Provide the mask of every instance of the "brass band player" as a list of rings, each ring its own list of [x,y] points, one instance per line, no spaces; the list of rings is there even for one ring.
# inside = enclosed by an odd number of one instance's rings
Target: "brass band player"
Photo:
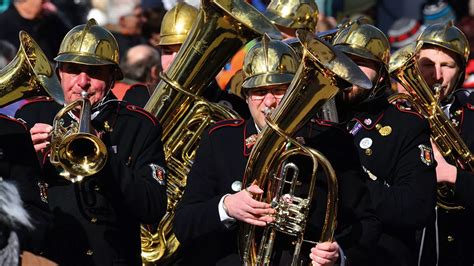
[[[204,265],[242,265],[237,248],[238,223],[247,223],[262,227],[272,221],[274,211],[269,204],[253,200],[250,194],[260,194],[264,191],[255,184],[242,189],[242,180],[249,154],[257,139],[260,131],[266,126],[265,115],[269,109],[273,109],[278,106],[296,72],[299,60],[292,48],[280,41],[262,40],[250,49],[244,60],[244,70],[245,76],[243,85],[246,100],[252,115],[250,120],[226,120],[218,122],[207,130],[202,136],[202,141],[188,179],[188,183],[182,200],[177,208],[174,223],[175,234],[182,245],[178,264],[187,265],[197,261]],[[337,242],[322,243],[316,247],[310,259],[310,249],[314,244],[308,246],[302,254],[302,260],[312,260],[323,265],[331,265],[341,258],[340,247],[347,259],[364,265],[369,256],[371,245],[378,238],[379,228],[379,221],[372,213],[366,188],[363,183],[363,177],[356,157],[349,157],[352,140],[343,132],[329,126],[322,126],[316,123],[311,126],[312,132],[316,132],[316,146],[335,144],[338,148],[326,146],[324,151],[330,153],[335,150],[345,151],[343,157],[339,153],[329,156],[338,166],[345,165],[336,170],[340,177],[340,218],[337,232],[341,232],[352,225],[354,230],[347,230],[340,238],[336,235]],[[287,265],[291,261],[285,249],[291,244],[276,240],[277,248],[271,264],[276,265]],[[318,227],[317,222],[311,221],[316,231]],[[313,212],[314,217],[318,217],[322,213]],[[325,193],[323,188],[318,187],[318,192]]]
[[[474,98],[470,92],[461,88],[464,78],[466,65],[469,58],[470,50],[469,42],[462,31],[449,22],[428,26],[417,39],[417,51],[416,59],[421,74],[430,89],[434,88],[435,84],[439,84],[441,89],[437,99],[442,109],[454,127],[469,150],[474,151],[474,138],[472,132],[474,124]],[[437,146],[433,145],[435,158],[438,164],[436,168],[437,180],[439,184],[447,183],[452,188],[454,196],[452,199],[455,206],[461,207],[448,210],[442,207],[437,208],[435,218],[426,230],[423,250],[422,265],[472,265],[474,261],[472,238],[474,237],[474,232],[472,225],[474,218],[473,214],[474,200],[472,192],[474,188],[472,166],[472,159],[464,160],[460,158],[458,162],[445,159]],[[434,89],[432,95],[436,95]]]
[[[57,71],[65,97],[66,105],[78,100],[90,103],[92,109],[74,108],[58,120],[58,124],[67,126],[79,123],[92,126],[91,132],[84,132],[99,139],[106,148],[100,152],[108,155],[103,168],[96,173],[86,177],[79,182],[72,183],[61,176],[65,169],[58,169],[49,161],[50,132],[56,133],[57,128],[52,128],[51,124],[62,107],[46,98],[32,100],[21,108],[16,115],[24,119],[30,127],[30,132],[36,151],[43,155],[42,161],[47,185],[47,199],[54,218],[45,256],[62,265],[141,265],[140,246],[140,223],[157,223],[165,213],[167,200],[165,191],[166,169],[161,140],[161,128],[154,117],[142,109],[116,100],[110,91],[115,80],[123,78],[118,63],[119,63],[117,42],[109,31],[97,25],[96,20],[90,20],[84,25],[76,26],[64,37],[57,58]],[[75,159],[89,164],[87,153],[83,150],[85,142],[74,145],[61,146],[62,141],[58,141],[61,149],[68,150],[72,157],[60,165],[65,167],[69,161],[73,170],[83,165],[74,165]],[[65,130],[64,141],[74,134]],[[89,114],[89,120],[84,118],[85,112]],[[97,148],[91,150],[96,152]]]

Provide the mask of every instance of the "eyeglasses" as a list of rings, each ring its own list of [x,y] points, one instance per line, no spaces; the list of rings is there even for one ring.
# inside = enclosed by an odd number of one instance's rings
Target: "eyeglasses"
[[[251,100],[256,101],[260,101],[264,99],[268,93],[271,93],[274,97],[275,99],[280,100],[282,99],[285,94],[287,90],[287,88],[256,88],[258,89],[253,89],[249,90],[249,96]]]

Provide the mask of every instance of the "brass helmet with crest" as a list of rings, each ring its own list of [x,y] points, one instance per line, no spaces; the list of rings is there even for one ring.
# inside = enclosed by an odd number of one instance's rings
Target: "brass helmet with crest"
[[[387,37],[382,31],[373,25],[359,22],[359,20],[355,20],[344,26],[341,31],[337,33],[333,40],[333,44],[336,48],[345,53],[374,61],[382,65],[385,70],[387,70],[390,57],[390,45]]]
[[[99,26],[94,19],[90,19],[86,24],[79,25],[70,30],[63,39],[58,54],[54,59],[57,62],[74,63],[86,65],[110,65],[114,67],[115,71],[114,78],[118,80],[123,79],[123,74],[119,67],[119,48],[116,40],[112,33],[103,27]]]
[[[460,67],[465,67],[469,58],[470,50],[470,46],[468,41],[464,33],[460,29],[453,25],[452,21],[445,23],[439,23],[428,26],[420,35],[417,39],[417,44],[416,48],[418,52],[424,44],[429,44],[434,45],[443,48],[447,49],[459,55],[461,60],[464,65]]]
[[[319,10],[315,0],[272,0],[267,7],[265,12],[265,16],[271,20],[274,24],[288,28],[295,29],[304,29],[313,32],[315,32],[318,19]]]
[[[242,85],[244,94],[246,94],[248,89],[275,85],[290,84],[299,66],[299,59],[295,52],[290,46],[283,42],[278,40],[272,40],[265,34],[260,41],[250,48],[244,59],[243,68],[243,75],[244,79]]]
[[[166,13],[163,18],[161,26],[160,34],[160,38],[159,45],[175,45],[184,43],[185,40],[192,27],[193,24],[198,14],[198,9],[186,3],[179,3],[168,11]]]

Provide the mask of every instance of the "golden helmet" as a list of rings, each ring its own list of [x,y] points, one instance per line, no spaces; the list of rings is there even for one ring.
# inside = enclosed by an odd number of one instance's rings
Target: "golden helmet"
[[[319,11],[315,0],[272,0],[267,7],[265,12],[265,16],[271,20],[274,24],[288,28],[297,29],[305,29],[312,32],[315,32],[318,19]]]
[[[297,70],[299,63],[298,57],[293,49],[288,45],[281,41],[275,40],[271,40],[267,35],[263,35],[262,41],[257,42],[247,53],[244,59],[243,70],[243,74],[244,78],[242,86],[245,94],[246,89],[273,85],[290,84]]]
[[[444,48],[452,51],[461,56],[461,57],[465,66],[469,58],[470,50],[470,46],[468,41],[466,37],[463,32],[450,21],[446,23],[439,23],[428,26],[420,35],[417,40],[417,50],[421,49],[424,44],[430,44]]]
[[[168,11],[166,13],[163,18],[161,26],[160,35],[160,40],[159,45],[170,45],[183,44],[187,36],[190,31],[198,13],[198,9],[186,3],[179,3]]]
[[[88,65],[111,65],[115,67],[115,79],[121,80],[124,77],[119,67],[119,48],[117,42],[112,33],[103,27],[99,26],[94,19],[90,19],[86,24],[79,25],[70,30],[63,39],[58,54],[54,59],[55,61],[81,64]]]
[[[337,33],[333,40],[333,45],[346,54],[354,55],[380,63],[386,68],[388,67],[390,55],[390,47],[389,42],[385,34],[375,26],[368,24],[361,24],[356,21],[345,27],[341,31]]]

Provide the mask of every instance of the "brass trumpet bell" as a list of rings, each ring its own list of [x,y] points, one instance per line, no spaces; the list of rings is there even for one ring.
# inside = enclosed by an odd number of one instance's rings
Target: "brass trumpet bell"
[[[20,45],[19,49],[14,59],[6,66],[0,70],[0,107],[4,106],[19,100],[43,95],[52,97],[57,103],[64,104],[64,95],[58,79],[53,69],[44,53],[31,36],[24,31],[20,31],[19,35]]]

